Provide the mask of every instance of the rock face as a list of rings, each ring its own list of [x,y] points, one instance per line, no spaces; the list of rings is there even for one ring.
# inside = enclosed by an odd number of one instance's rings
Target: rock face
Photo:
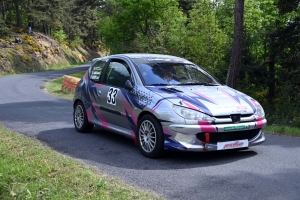
[[[83,62],[83,58],[86,58],[87,60],[91,60],[96,57],[100,57],[106,55],[106,53],[96,52],[91,50],[87,48],[78,48],[72,49],[65,45],[60,45],[54,40],[50,37],[38,32],[32,32],[32,35],[24,34],[15,34],[10,38],[5,39],[0,39],[0,74],[15,73],[27,73],[32,72],[43,71],[48,69],[52,66],[65,65],[78,64]],[[21,39],[21,43],[15,43],[14,40],[15,36],[19,36]]]

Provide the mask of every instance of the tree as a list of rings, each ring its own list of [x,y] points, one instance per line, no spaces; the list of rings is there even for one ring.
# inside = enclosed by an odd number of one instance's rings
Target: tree
[[[229,87],[236,88],[237,88],[239,72],[241,64],[242,64],[242,54],[243,34],[243,25],[244,5],[244,0],[236,0],[235,8],[234,13],[235,24],[234,27],[234,39],[233,44],[232,53],[230,61],[230,67],[228,71],[226,83]]]
[[[190,18],[188,19],[187,28],[187,33],[185,37],[186,48],[183,50],[184,56],[205,68],[213,72],[218,69],[216,68],[224,55],[224,51],[227,40],[226,34],[219,28],[217,19],[216,18],[216,8],[214,4],[209,0],[203,0],[197,2],[189,13]]]
[[[108,6],[112,6],[114,11],[110,16],[106,16],[106,12],[102,11],[101,19],[98,24],[100,32],[100,34],[105,42],[111,47],[113,52],[116,53],[127,51],[127,52],[136,51],[134,52],[141,51],[147,52],[153,50],[154,46],[155,39],[160,33],[160,28],[161,20],[166,20],[165,16],[168,11],[174,8],[178,10],[178,6],[177,1],[173,0],[144,0],[140,1],[136,0],[122,0],[116,1],[112,0],[108,2]]]
[[[277,3],[280,13],[282,14],[289,13],[296,10],[298,7],[300,1],[298,0],[278,0],[278,5]]]
[[[60,30],[62,27],[61,16],[64,11],[64,6],[63,8],[62,0],[30,0],[26,6],[24,6],[27,11],[27,16],[28,22],[32,23],[33,27],[40,28],[44,34],[49,35],[51,34],[51,31],[56,30]]]
[[[6,18],[6,7],[5,0],[2,0],[1,3],[1,9],[2,7],[1,12],[2,10],[1,14],[2,12],[2,19],[5,20]]]
[[[0,38],[4,38],[11,35],[11,31],[7,28],[6,27],[4,22],[0,17]]]
[[[274,47],[274,55],[276,55],[276,63],[281,66],[277,70],[277,74],[280,74],[280,76],[277,76],[277,83],[278,87],[277,92],[280,93],[280,96],[284,97],[288,105],[295,105],[297,106],[300,99],[300,78],[299,80],[300,74],[300,37],[299,39],[300,31],[299,29],[300,25],[300,18],[299,16],[292,20],[284,26],[278,28],[274,34],[274,39],[273,43]]]
[[[189,11],[192,10],[193,6],[197,1],[198,0],[178,0],[179,5],[181,9],[182,9],[184,14],[189,17]]]
[[[21,12],[20,7],[19,0],[14,0],[15,8],[16,16],[16,20],[17,24],[15,24],[19,27],[21,27],[22,23],[21,16]]]
[[[79,31],[78,33],[83,40],[85,44],[91,47],[95,44],[94,43],[100,40],[100,36],[98,34],[98,29],[97,22],[99,19],[99,15],[98,10],[103,7],[108,3],[104,0],[76,0],[74,3],[74,8],[72,11],[73,16],[74,14],[74,19],[75,23],[77,23]]]

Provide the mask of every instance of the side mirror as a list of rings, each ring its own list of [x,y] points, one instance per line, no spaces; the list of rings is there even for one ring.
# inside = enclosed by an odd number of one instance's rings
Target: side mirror
[[[128,79],[125,83],[125,89],[129,90],[130,92],[132,90],[134,86],[133,87],[133,83],[129,80]]]

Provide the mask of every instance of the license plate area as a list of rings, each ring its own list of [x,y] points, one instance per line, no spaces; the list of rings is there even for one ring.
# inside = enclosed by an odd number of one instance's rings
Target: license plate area
[[[247,139],[245,140],[238,140],[234,141],[220,142],[217,143],[217,150],[235,149],[238,148],[248,147],[249,143]]]

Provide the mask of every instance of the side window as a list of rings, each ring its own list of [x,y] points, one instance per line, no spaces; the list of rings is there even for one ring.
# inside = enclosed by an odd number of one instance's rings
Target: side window
[[[194,69],[190,71],[190,75],[193,80],[196,80],[200,82],[208,82],[208,83],[212,82],[212,80],[206,76],[206,75],[201,72],[197,70]]]
[[[103,69],[105,65],[106,61],[100,60],[101,61],[97,61],[93,66],[91,69],[90,76],[90,80],[92,80],[94,82],[99,82],[100,77]]]
[[[181,81],[183,80],[187,80],[188,79],[188,75],[186,69],[181,65],[178,65],[174,66],[174,69],[176,73],[177,78]]]
[[[105,83],[108,85],[114,86],[117,87],[125,87],[125,83],[126,81],[131,79],[130,74],[130,69],[128,65],[125,61],[117,60],[112,60],[109,65],[106,71],[104,82]]]

